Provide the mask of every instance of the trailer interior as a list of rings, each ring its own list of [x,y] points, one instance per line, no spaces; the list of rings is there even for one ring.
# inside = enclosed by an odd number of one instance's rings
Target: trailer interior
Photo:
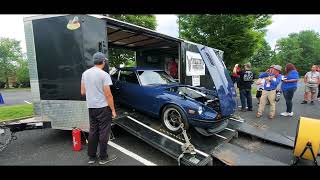
[[[124,49],[136,52],[135,53],[135,57],[136,65],[139,66],[158,68],[159,69],[168,71],[168,63],[174,59],[178,65],[178,75],[175,79],[179,80],[180,54],[180,45],[178,40],[173,38],[169,38],[165,36],[159,36],[159,34],[150,30],[145,29],[132,25],[126,24],[116,20],[108,19],[107,24],[107,31],[108,49],[112,48],[119,49]],[[112,59],[109,60],[112,61]]]

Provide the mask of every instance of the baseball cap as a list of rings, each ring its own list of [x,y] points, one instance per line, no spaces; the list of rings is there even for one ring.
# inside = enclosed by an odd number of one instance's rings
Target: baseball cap
[[[277,69],[275,70],[281,71],[282,69],[283,68],[279,65],[275,65],[271,68]]]
[[[93,56],[93,63],[96,64],[100,64],[104,61],[107,60],[106,56],[104,56],[106,55],[100,52],[96,52]]]

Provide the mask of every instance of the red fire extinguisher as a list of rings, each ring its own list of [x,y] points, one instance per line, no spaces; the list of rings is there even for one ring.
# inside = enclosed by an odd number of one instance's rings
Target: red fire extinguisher
[[[73,150],[76,151],[80,151],[82,149],[81,138],[81,130],[77,128],[73,128],[72,132],[73,142]]]

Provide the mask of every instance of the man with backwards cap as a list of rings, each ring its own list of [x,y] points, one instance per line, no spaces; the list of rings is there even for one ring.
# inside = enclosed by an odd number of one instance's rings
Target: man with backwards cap
[[[276,95],[276,89],[278,85],[281,81],[282,77],[281,75],[281,71],[282,67],[278,65],[272,65],[267,72],[261,73],[259,76],[259,78],[263,78],[264,80],[264,86],[260,100],[260,102],[258,110],[256,117],[259,118],[261,117],[268,99],[270,103],[270,107],[269,118],[272,119],[273,119],[275,115],[275,107],[276,103],[275,99]]]
[[[114,103],[112,94],[109,86],[112,85],[112,81],[110,75],[106,72],[103,69],[107,62],[107,60],[104,54],[100,52],[98,52],[93,55],[94,66],[86,71],[82,74],[81,87],[81,95],[86,96],[87,106],[89,110],[89,117],[90,131],[89,129],[88,148],[89,164],[95,163],[97,159],[96,156],[98,142],[100,146],[100,159],[99,164],[105,164],[116,159],[117,157],[111,154],[107,154],[107,145],[111,129],[111,122],[113,117],[114,119],[117,115],[115,111]]]

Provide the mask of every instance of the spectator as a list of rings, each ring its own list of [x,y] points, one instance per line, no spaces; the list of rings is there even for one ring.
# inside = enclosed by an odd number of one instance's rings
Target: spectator
[[[269,117],[270,119],[274,119],[275,115],[276,102],[275,101],[276,93],[276,89],[278,85],[281,81],[282,76],[281,73],[281,66],[277,65],[273,65],[275,66],[271,66],[268,71],[260,74],[259,77],[264,79],[264,88],[262,92],[262,95],[260,99],[260,102],[257,114],[256,115],[257,118],[260,118],[262,115],[268,99],[270,103],[270,108]]]
[[[262,95],[262,93],[264,86],[265,80],[263,78],[259,78],[256,83],[257,87],[256,96],[258,102],[258,106],[260,103],[260,99]]]
[[[293,116],[292,106],[292,102],[293,96],[297,88],[297,83],[299,79],[299,75],[294,65],[290,63],[288,63],[285,68],[286,74],[286,76],[283,76],[282,81],[281,89],[283,93],[286,103],[286,112],[281,113],[282,116]]]
[[[247,105],[248,107],[248,111],[252,111],[252,99],[251,90],[251,86],[253,82],[254,76],[253,72],[251,70],[251,65],[250,63],[246,63],[245,65],[244,63],[244,70],[242,70],[239,72],[238,73],[239,77],[238,86],[240,93],[240,97],[242,108],[241,106],[241,111],[245,112],[246,110]]]
[[[231,75],[233,83],[237,83],[238,81],[238,77],[239,79],[238,71],[239,73],[241,69],[239,64],[236,64],[233,69],[232,75]]]
[[[318,95],[317,96],[319,102],[320,100],[320,84],[319,82],[318,89]],[[318,65],[318,70],[317,70],[320,74],[320,65]]]
[[[179,78],[178,77],[178,65],[173,57],[169,63],[168,62],[169,73],[170,71],[170,76],[171,76],[175,79]]]
[[[320,73],[316,71],[318,67],[315,65],[314,64],[311,68],[311,71],[307,72],[304,77],[305,89],[305,94],[304,99],[301,104],[307,104],[309,100],[311,101],[310,104],[314,104],[314,100],[316,99],[316,95],[318,91],[318,87],[320,82]]]

